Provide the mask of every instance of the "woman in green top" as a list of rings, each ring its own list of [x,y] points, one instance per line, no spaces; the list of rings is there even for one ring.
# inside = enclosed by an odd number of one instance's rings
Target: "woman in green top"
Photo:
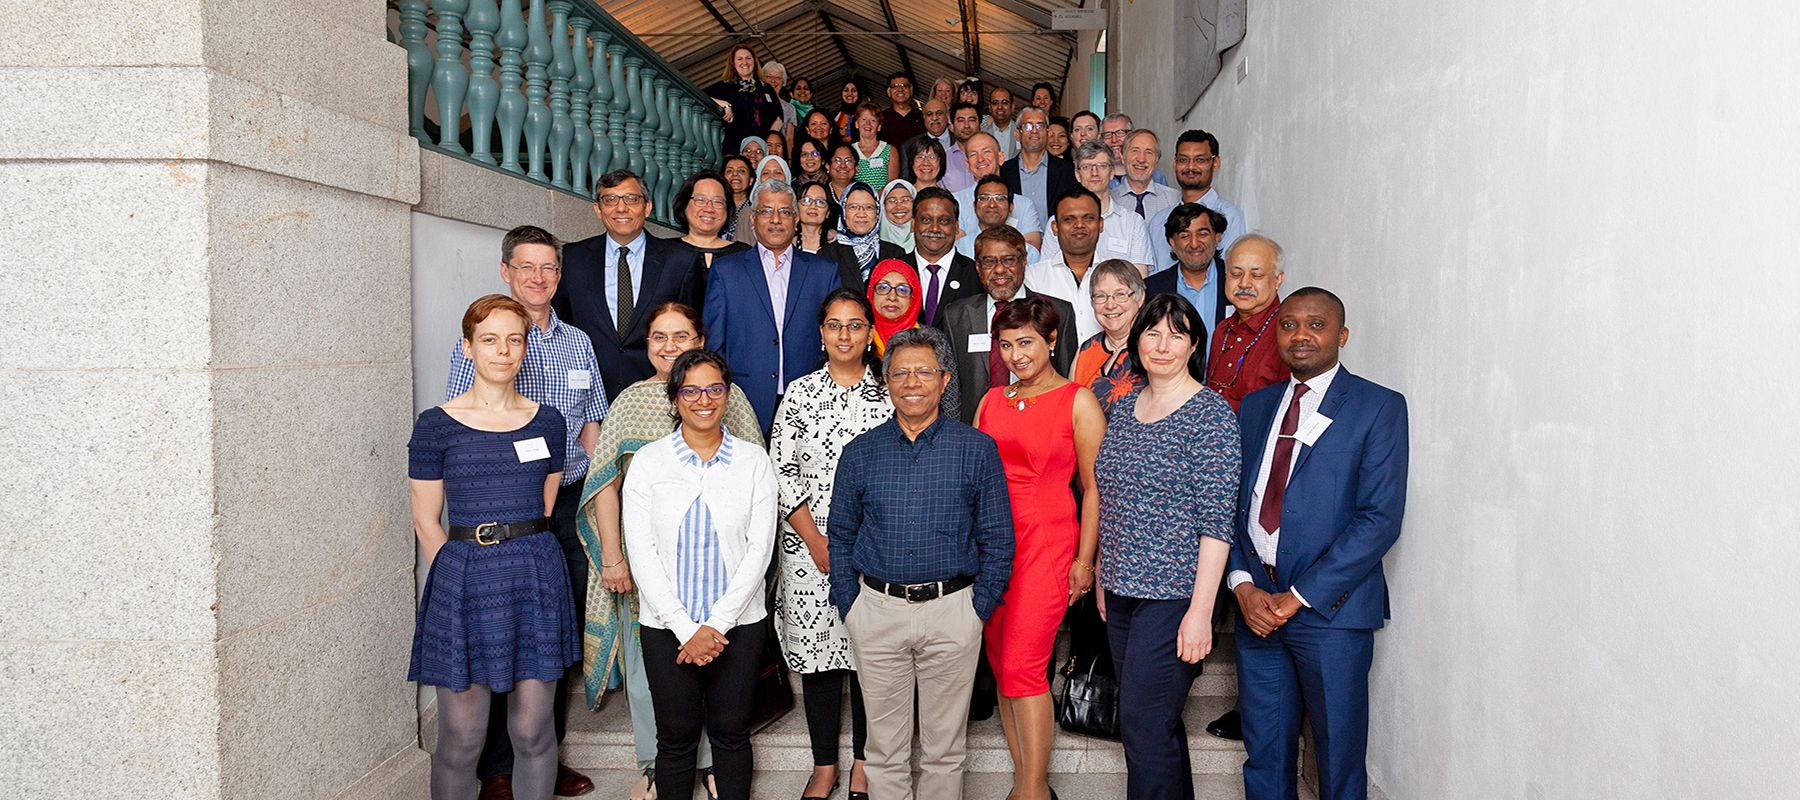
[[[615,664],[624,672],[639,769],[646,773],[631,797],[642,798],[648,792],[656,756],[655,717],[638,642],[636,598],[630,568],[621,541],[621,511],[619,490],[633,455],[641,446],[666,436],[675,428],[675,416],[665,388],[674,359],[683,352],[705,346],[706,332],[698,311],[684,304],[670,302],[653,308],[646,334],[649,358],[656,376],[627,387],[611,404],[598,438],[578,510],[578,530],[589,557],[590,582],[595,575],[606,592],[589,587],[583,632],[583,679],[589,708],[593,708],[606,688],[617,688],[611,681]],[[760,447],[765,445],[755,413],[739,387],[732,386],[723,422],[735,437]],[[703,737],[699,765],[704,772],[711,764],[710,751]]]
[[[899,165],[895,157],[895,148],[889,143],[878,138],[882,119],[882,112],[873,102],[865,101],[857,106],[855,117],[855,139],[852,144],[858,159],[858,164],[855,179],[870,185],[884,185],[899,177]]]

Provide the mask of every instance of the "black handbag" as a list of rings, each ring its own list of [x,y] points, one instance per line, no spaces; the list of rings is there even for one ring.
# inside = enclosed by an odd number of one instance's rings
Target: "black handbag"
[[[1116,741],[1120,741],[1119,706],[1119,691],[1104,620],[1100,619],[1093,594],[1088,594],[1067,612],[1070,623],[1070,657],[1062,672],[1066,679],[1056,706],[1056,719],[1062,729],[1071,733]]]
[[[794,708],[796,703],[774,619],[772,592],[766,596],[769,612],[763,623],[765,627],[765,636],[759,660],[757,675],[753,687],[752,710],[750,731],[753,735],[776,721]]]

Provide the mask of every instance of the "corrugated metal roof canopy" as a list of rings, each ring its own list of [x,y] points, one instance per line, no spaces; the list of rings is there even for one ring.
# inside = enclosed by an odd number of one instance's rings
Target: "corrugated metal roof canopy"
[[[812,84],[816,103],[835,110],[843,83],[855,79],[864,95],[882,101],[886,76],[893,72],[910,72],[918,96],[928,96],[937,78],[957,80],[969,74],[1027,96],[1033,83],[1046,82],[1056,86],[1059,99],[1075,41],[1072,35],[1048,30],[1053,9],[1081,7],[1079,0],[804,0],[797,4],[789,0],[596,0],[605,9],[702,88],[721,77],[731,47],[741,41],[751,41],[762,61],[777,60],[786,67],[791,78],[806,77]],[[974,38],[963,36],[972,15]]]

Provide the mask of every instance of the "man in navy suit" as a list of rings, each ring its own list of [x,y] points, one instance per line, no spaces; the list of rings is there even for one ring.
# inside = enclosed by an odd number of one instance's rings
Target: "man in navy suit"
[[[1382,627],[1390,609],[1381,558],[1399,537],[1404,509],[1408,460],[1407,411],[1403,395],[1351,374],[1338,363],[1338,350],[1348,339],[1343,302],[1326,290],[1310,286],[1294,292],[1283,303],[1275,319],[1277,348],[1293,376],[1246,396],[1239,411],[1243,453],[1236,542],[1231,551],[1228,579],[1242,611],[1236,629],[1240,705],[1247,759],[1243,770],[1247,800],[1291,800],[1297,793],[1297,743],[1303,711],[1312,721],[1321,800],[1359,800],[1367,795],[1368,678],[1375,630]]]
[[[823,347],[815,315],[827,295],[841,284],[835,263],[795,247],[797,202],[792,185],[779,179],[759,183],[752,208],[756,245],[750,250],[715,258],[707,280],[704,313],[710,344],[730,362],[732,378],[745,392],[765,431],[770,428],[778,401],[789,382],[814,370]]]
[[[560,319],[584,331],[591,341],[607,397],[616,398],[627,386],[655,375],[647,356],[646,331],[650,311],[663,302],[675,301],[698,307],[704,295],[704,266],[698,263],[698,254],[674,241],[648,236],[644,224],[653,207],[638,176],[626,169],[605,173],[595,194],[595,212],[607,230],[605,234],[566,245],[563,250],[563,277],[551,305]]]

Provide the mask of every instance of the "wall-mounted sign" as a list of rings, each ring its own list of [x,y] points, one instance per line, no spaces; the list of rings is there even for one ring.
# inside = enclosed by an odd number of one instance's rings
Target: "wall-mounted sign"
[[[1052,30],[1104,30],[1107,26],[1107,14],[1105,8],[1065,8],[1052,11]]]

